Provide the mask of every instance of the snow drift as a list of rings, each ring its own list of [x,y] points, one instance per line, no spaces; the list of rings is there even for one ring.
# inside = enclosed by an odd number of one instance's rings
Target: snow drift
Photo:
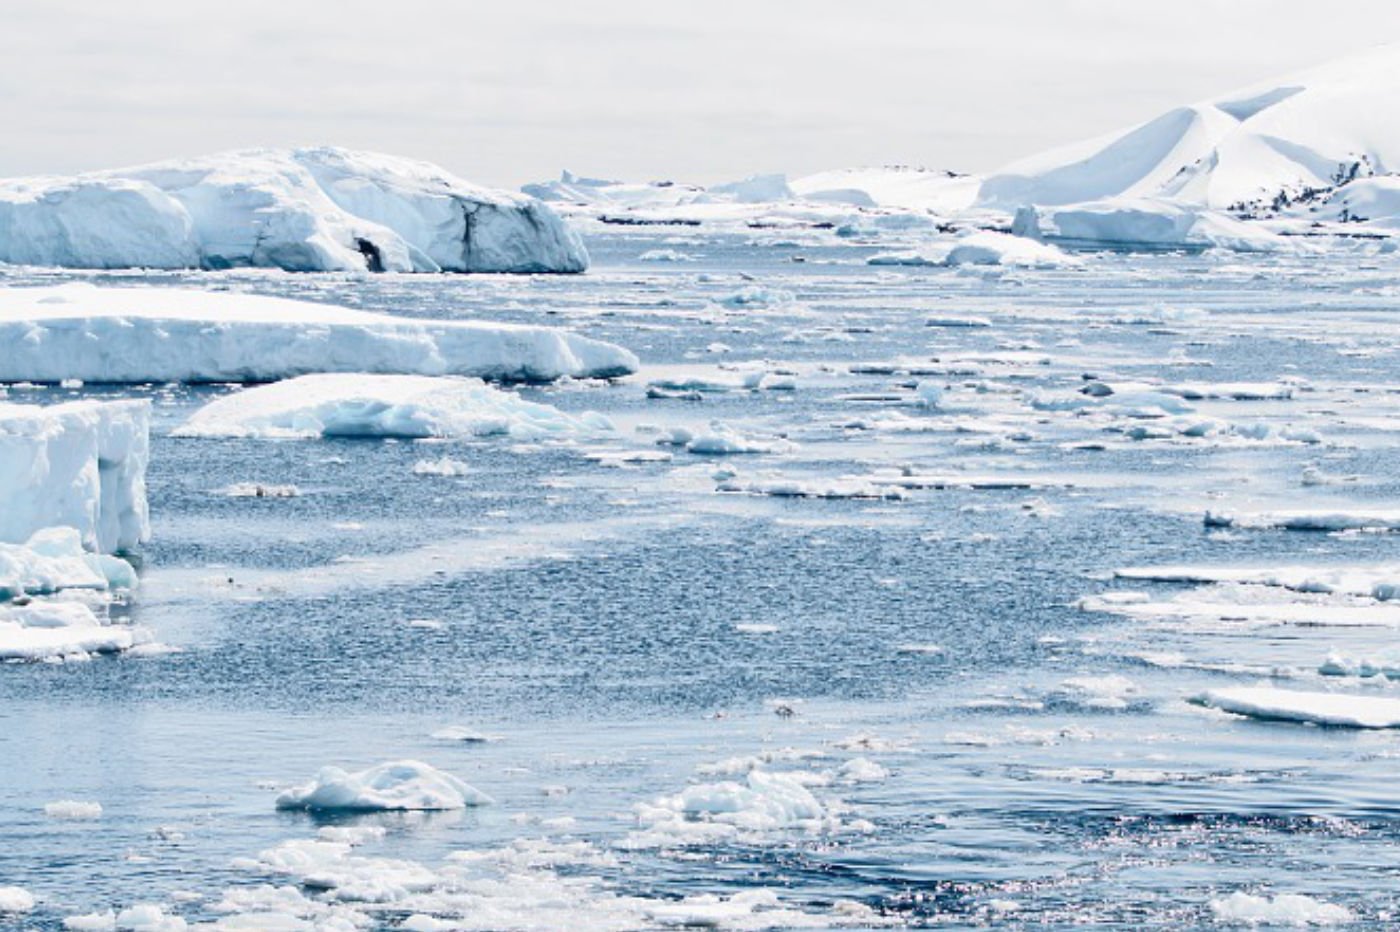
[[[411,320],[334,306],[269,297],[165,288],[99,288],[81,283],[56,287],[0,289],[0,381],[58,382],[67,379],[112,383],[270,381],[311,372],[367,372],[464,375],[503,380],[548,381],[565,376],[612,377],[636,371],[637,358],[625,349],[553,328],[468,321]]]
[[[239,391],[207,404],[175,431],[175,436],[296,438],[339,437],[460,438],[499,435],[530,439],[587,434],[612,429],[606,419],[591,413],[576,418],[548,405],[530,402],[474,379],[402,375],[318,374]]]
[[[495,272],[582,272],[589,262],[580,238],[550,208],[526,196],[474,186],[429,163],[330,147],[286,150],[255,149],[66,177],[0,179],[0,262],[84,268],[192,268],[271,267],[294,271]]]
[[[133,550],[150,536],[145,480],[149,451],[149,403],[143,400],[103,402],[78,402],[49,406],[0,404],[0,542],[21,543],[43,528],[68,526],[89,550],[107,553]]]

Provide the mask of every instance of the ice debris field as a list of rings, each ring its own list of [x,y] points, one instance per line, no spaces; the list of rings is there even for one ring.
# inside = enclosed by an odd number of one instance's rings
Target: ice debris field
[[[565,177],[489,203],[502,224],[517,207],[586,240],[589,273],[424,275],[464,242],[450,216],[475,190],[417,167],[324,149],[231,158],[0,187],[0,248],[43,247],[0,270],[0,883],[0,928],[119,930],[838,928],[1389,928],[1396,920],[1394,763],[1400,755],[1399,263],[1382,194],[1400,154],[1366,116],[1397,73],[1386,50],[1169,113],[1138,128],[984,178],[913,169],[856,169],[703,188]],[[236,169],[274,206],[284,184],[313,196],[270,253],[247,251],[243,220],[206,211]],[[182,235],[103,243],[36,233],[120,227],[63,211],[127,208]]]

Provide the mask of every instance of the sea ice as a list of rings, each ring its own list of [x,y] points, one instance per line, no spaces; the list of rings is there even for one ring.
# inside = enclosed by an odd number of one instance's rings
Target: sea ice
[[[585,436],[612,430],[608,420],[590,412],[576,417],[548,405],[528,401],[476,379],[403,375],[317,374],[234,392],[207,404],[174,432],[174,436],[291,438],[346,437],[457,438],[504,435],[520,439]]]
[[[1379,729],[1400,727],[1400,699],[1318,692],[1306,692],[1259,686],[1209,690],[1193,699],[1197,704],[1260,720],[1292,722],[1341,727]]]
[[[357,372],[458,375],[513,381],[549,381],[563,377],[614,377],[637,370],[637,357],[620,347],[554,328],[473,321],[416,320],[276,297],[172,288],[100,288],[82,282],[57,286],[0,288],[0,381],[57,383],[75,377],[91,383],[270,381],[313,372]]]
[[[283,792],[275,803],[279,809],[362,812],[394,810],[447,810],[490,804],[490,797],[453,776],[421,762],[406,760],[386,763],[359,772],[349,773],[337,767],[324,767],[312,782]]]
[[[1210,903],[1211,912],[1218,922],[1254,926],[1328,926],[1346,924],[1355,920],[1354,914],[1344,907],[1299,894],[1255,895],[1237,891],[1226,896],[1214,899]]]

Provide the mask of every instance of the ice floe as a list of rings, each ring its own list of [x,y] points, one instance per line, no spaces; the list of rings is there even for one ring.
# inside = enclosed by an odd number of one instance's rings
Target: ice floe
[[[1210,910],[1217,922],[1255,927],[1264,926],[1316,927],[1349,924],[1356,918],[1352,911],[1344,907],[1301,894],[1280,893],[1273,896],[1252,894],[1237,891],[1228,895],[1210,900]]]
[[[1193,699],[1199,705],[1255,719],[1351,728],[1380,729],[1400,727],[1400,699],[1334,693],[1287,690],[1274,687],[1257,686],[1253,687],[1237,687],[1209,690]]]
[[[61,286],[0,288],[0,381],[60,382],[74,377],[88,383],[202,382],[270,381],[312,372],[360,372],[474,376],[499,380],[550,381],[564,376],[611,377],[636,371],[637,358],[623,348],[554,328],[470,321],[416,320],[276,297],[174,288],[114,288],[72,282]]]
[[[587,436],[612,430],[608,420],[591,412],[575,417],[549,405],[531,402],[475,379],[403,375],[316,374],[234,392],[205,405],[174,432],[176,436],[292,438],[343,437],[460,438],[504,435],[520,439]]]
[[[278,796],[276,803],[279,809],[301,809],[313,811],[365,812],[407,810],[448,810],[490,804],[490,797],[453,776],[421,762],[406,760],[381,764],[362,771],[351,773],[336,767],[324,767],[312,782],[287,790]]]

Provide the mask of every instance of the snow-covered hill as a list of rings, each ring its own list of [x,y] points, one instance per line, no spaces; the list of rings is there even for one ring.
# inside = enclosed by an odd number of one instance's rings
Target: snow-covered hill
[[[1254,216],[1267,216],[1308,206],[1353,180],[1400,170],[1400,43],[1376,48],[1331,63],[1168,112],[1131,129],[1044,153],[1018,162],[985,179],[979,194],[980,203],[1010,209],[1027,204],[1052,206],[1121,198],[1153,198]]]
[[[292,271],[579,272],[587,267],[588,257],[580,239],[549,207],[522,195],[477,187],[425,162],[335,148],[249,150],[67,177],[0,179],[0,262],[85,268],[181,268],[276,267]]]

